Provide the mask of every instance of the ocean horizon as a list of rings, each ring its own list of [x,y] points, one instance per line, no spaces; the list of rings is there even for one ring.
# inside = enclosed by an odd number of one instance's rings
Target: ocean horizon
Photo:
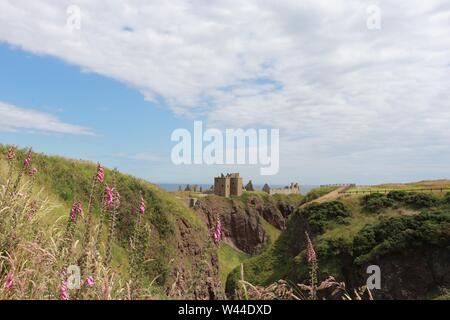
[[[165,190],[169,192],[173,192],[178,191],[180,185],[181,186],[183,191],[187,184],[165,183],[159,183],[158,186]],[[319,185],[300,185],[300,193],[302,194],[306,194],[313,189],[317,187],[319,187]],[[212,184],[197,184],[198,187],[202,187],[204,189],[202,190],[207,190],[211,188]],[[275,185],[270,185],[271,187],[278,188],[284,187],[286,185],[279,185],[273,184]],[[259,185],[255,184],[254,186],[255,188],[261,190],[263,186],[264,185]],[[190,184],[191,186],[196,184],[194,183],[195,184]]]

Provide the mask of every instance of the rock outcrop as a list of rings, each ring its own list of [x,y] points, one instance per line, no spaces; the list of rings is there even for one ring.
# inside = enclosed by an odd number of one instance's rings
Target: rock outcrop
[[[372,273],[367,273],[367,266],[378,266],[380,270],[381,287],[370,291],[375,300],[386,299],[392,300],[405,299],[425,299],[437,297],[447,297],[450,289],[450,213],[447,208],[440,211],[432,209],[413,216],[399,216],[381,219],[374,223],[368,224],[358,230],[349,237],[337,232],[322,236],[334,228],[342,228],[351,220],[345,215],[335,215],[340,211],[336,201],[303,207],[290,216],[287,226],[273,246],[244,263],[247,281],[254,285],[265,286],[283,279],[296,284],[309,284],[310,270],[306,258],[306,244],[304,235],[307,231],[314,244],[319,261],[318,278],[320,282],[334,275],[336,286],[343,282],[341,296],[346,291],[352,296],[355,289],[359,289],[366,284]],[[230,296],[234,296],[240,271],[236,269],[229,274],[226,285],[226,293]],[[340,299],[332,292],[325,290],[317,297],[328,299]]]
[[[177,238],[177,244],[179,255],[175,260],[179,259],[184,260],[188,259],[192,261],[192,268],[186,269],[181,263],[171,271],[171,276],[173,280],[173,284],[167,288],[167,293],[170,297],[177,298],[184,298],[190,295],[197,300],[214,300],[224,298],[223,291],[221,287],[219,273],[219,264],[216,250],[208,245],[208,241],[199,241],[198,236],[193,229],[189,222],[184,219],[180,219],[178,226],[179,234]]]
[[[381,290],[373,290],[374,299],[398,299],[405,300],[423,298],[432,293],[436,294],[439,287],[444,288],[450,288],[450,250],[445,248],[426,247],[415,250],[410,249],[399,252],[392,253],[382,256],[375,260],[369,263],[380,267],[381,275]],[[357,272],[347,275],[346,279],[349,285],[365,283],[368,276],[366,272],[366,265],[358,269],[351,268]]]
[[[227,241],[239,249],[250,254],[254,254],[264,247],[269,239],[269,236],[264,228],[262,219],[264,219],[276,228],[282,231],[286,226],[287,218],[294,210],[294,206],[286,202],[281,201],[276,201],[270,198],[266,199],[255,196],[244,199],[240,198],[232,199],[211,196],[200,199],[197,203],[196,210],[200,216],[207,224],[211,229],[219,218],[221,220],[223,228],[223,235]]]

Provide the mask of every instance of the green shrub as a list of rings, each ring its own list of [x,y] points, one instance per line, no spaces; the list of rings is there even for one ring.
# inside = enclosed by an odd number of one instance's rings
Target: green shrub
[[[439,201],[438,200],[434,195],[425,193],[411,193],[407,198],[405,202],[406,202],[406,204],[416,209],[429,208],[438,205]]]
[[[450,192],[448,194],[447,192],[442,200],[442,203],[445,205],[450,205]]]
[[[408,193],[404,191],[399,191],[399,190],[397,191],[392,191],[386,196],[389,198],[395,201],[400,202],[405,202],[408,197]]]
[[[345,224],[346,222],[345,218],[349,217],[351,215],[350,211],[346,208],[342,202],[335,201],[318,204],[313,203],[305,207],[302,211],[309,223],[311,228],[314,232],[320,233],[324,231],[326,227],[333,223],[341,224]]]
[[[364,196],[361,200],[361,204],[364,210],[368,212],[378,213],[384,209],[405,205],[410,207],[416,209],[430,208],[438,205],[439,201],[434,195],[426,193],[420,193],[414,192],[414,193],[402,191],[392,191],[386,196],[380,193],[375,193]]]
[[[354,237],[353,244],[353,252],[356,263],[362,263],[381,255],[406,248],[411,248],[427,244],[438,246],[448,246],[450,234],[450,212],[444,212],[424,213],[413,216],[406,216],[391,218],[374,225],[367,225]]]
[[[373,193],[362,197],[361,202],[364,211],[370,212],[373,213],[377,213],[384,209],[395,207],[397,203],[396,202],[395,200],[380,193]]]

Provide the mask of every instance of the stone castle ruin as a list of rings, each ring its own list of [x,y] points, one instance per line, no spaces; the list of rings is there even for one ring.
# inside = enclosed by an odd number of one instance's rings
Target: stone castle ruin
[[[278,194],[282,194],[286,195],[293,194],[299,194],[300,192],[300,188],[298,183],[291,183],[290,186],[286,186],[283,188],[272,188],[266,183],[263,187],[263,191],[271,195]]]
[[[245,187],[243,186],[243,182],[242,178],[239,173],[227,173],[226,175],[222,174],[219,176],[214,178],[214,183],[213,190],[214,194],[220,196],[224,197],[237,196],[241,196],[244,189],[250,192],[255,191],[251,179]],[[266,183],[261,190],[271,195],[280,194],[286,195],[293,194],[300,194],[300,187],[298,183],[291,183],[290,186],[286,186],[283,188],[272,188]]]
[[[230,173],[232,174],[227,173],[226,175],[222,174],[218,177],[214,177],[214,194],[220,196],[226,197],[233,196],[241,196],[243,191],[242,177],[240,177],[239,173]]]

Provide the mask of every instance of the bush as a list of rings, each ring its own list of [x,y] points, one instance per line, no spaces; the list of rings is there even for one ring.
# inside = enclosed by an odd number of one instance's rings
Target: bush
[[[438,205],[439,201],[436,197],[431,194],[423,193],[414,193],[402,191],[392,191],[386,196],[380,193],[376,193],[367,195],[362,198],[361,203],[365,211],[370,212],[376,213],[381,211],[381,210],[402,205],[406,205],[412,208],[417,209],[430,208]],[[450,197],[448,202],[450,204]]]
[[[431,194],[423,193],[411,193],[406,199],[406,204],[416,209],[429,208],[437,205],[439,202],[437,198]]]
[[[374,225],[367,225],[354,237],[353,244],[353,251],[356,263],[363,263],[375,257],[391,252],[405,248],[409,248],[421,246],[427,244],[437,246],[448,246],[448,242],[450,234],[450,212],[423,213],[413,216],[407,216],[391,218]]]
[[[450,205],[450,193],[446,193],[446,194],[442,200],[442,203],[446,205]]]
[[[397,206],[395,205],[397,204],[395,200],[380,193],[373,193],[362,197],[361,202],[362,207],[363,205],[363,210],[373,213],[377,213],[384,209],[385,209]]]
[[[392,191],[386,196],[389,198],[395,201],[402,202],[406,201],[406,200],[408,197],[408,193],[404,191]]]
[[[329,202],[318,204],[312,204],[307,206],[303,209],[303,213],[307,219],[310,225],[312,230],[319,233],[323,232],[330,223],[345,224],[346,222],[345,218],[351,215],[350,211],[344,206],[344,204],[338,201]]]

